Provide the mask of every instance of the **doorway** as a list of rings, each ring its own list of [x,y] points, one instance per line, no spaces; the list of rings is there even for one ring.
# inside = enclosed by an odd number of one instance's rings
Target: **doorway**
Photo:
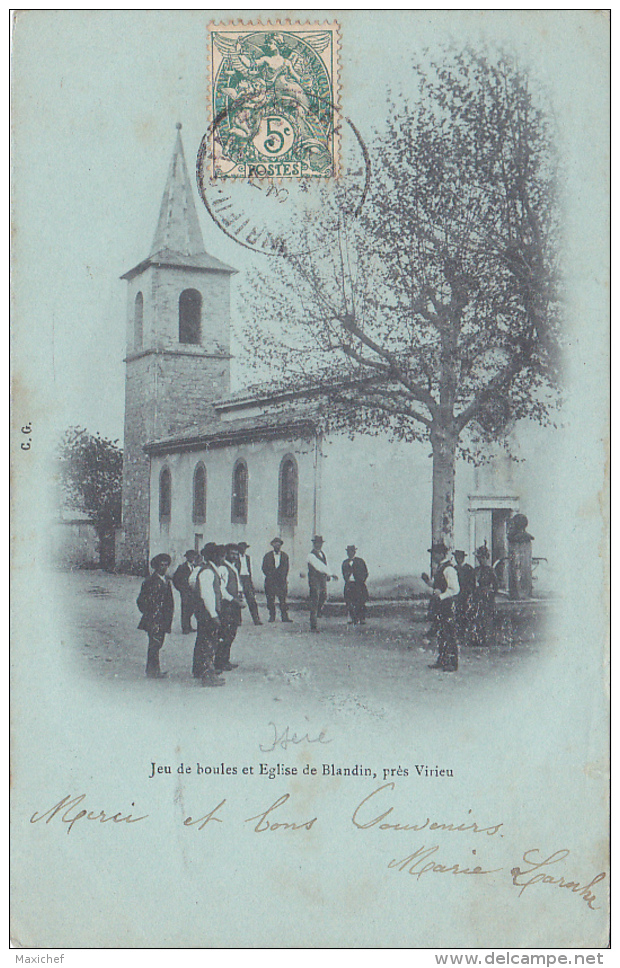
[[[491,561],[499,581],[500,589],[507,590],[508,578],[507,560],[508,555],[507,524],[519,507],[518,497],[476,496],[469,497],[470,503],[469,512],[470,562],[475,564],[475,550],[485,543],[491,555]]]

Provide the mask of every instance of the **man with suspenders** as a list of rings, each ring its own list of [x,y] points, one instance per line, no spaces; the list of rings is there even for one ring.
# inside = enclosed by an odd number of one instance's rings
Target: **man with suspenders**
[[[193,677],[201,679],[202,686],[223,686],[226,682],[215,670],[215,658],[221,634],[221,624],[219,615],[221,610],[221,581],[216,562],[218,549],[214,543],[208,543],[201,552],[204,563],[195,569],[190,579],[190,586],[194,589],[197,632],[193,658]]]
[[[215,671],[231,671],[237,667],[237,663],[231,663],[230,658],[231,647],[241,622],[241,611],[240,580],[236,565],[238,561],[238,552],[236,544],[229,544],[224,547],[218,545],[218,557],[217,562],[221,580],[221,608],[220,613],[221,625],[220,636],[215,657]]]
[[[428,667],[434,669],[440,669],[445,672],[453,672],[458,670],[458,650],[456,604],[460,589],[458,574],[452,555],[444,542],[439,542],[430,549],[433,555],[442,558],[435,572],[433,583],[433,597],[436,602],[438,628],[437,632],[438,644],[438,655],[435,663]]]
[[[312,632],[319,632],[317,625],[317,619],[321,614],[327,597],[326,582],[338,577],[331,574],[326,557],[322,549],[324,541],[322,536],[318,535],[312,538],[313,547],[307,559],[308,569],[310,613],[310,628]]]

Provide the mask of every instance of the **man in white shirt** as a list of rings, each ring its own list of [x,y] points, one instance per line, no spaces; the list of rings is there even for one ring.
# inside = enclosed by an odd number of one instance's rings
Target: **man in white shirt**
[[[218,555],[217,563],[221,581],[221,595],[222,599],[220,612],[221,630],[215,657],[215,671],[231,671],[239,665],[230,661],[230,655],[231,647],[241,621],[241,613],[242,603],[240,591],[240,581],[237,569],[238,553],[236,544],[230,544],[224,547],[219,545],[217,549]]]
[[[255,625],[262,625],[258,610],[253,583],[252,575],[251,560],[247,552],[249,544],[245,542],[240,542],[237,546],[239,557],[239,574],[244,595],[249,610]]]
[[[449,548],[442,541],[432,545],[430,551],[434,558],[440,557],[440,562],[435,572],[433,584],[433,596],[436,601],[438,626],[437,630],[438,652],[436,662],[428,667],[434,669],[440,669],[446,672],[453,672],[458,670],[458,649],[456,615],[456,603],[460,590],[458,575],[456,566]]]
[[[193,674],[195,678],[200,678],[203,686],[221,686],[225,684],[225,680],[217,674],[215,667],[215,657],[221,631],[219,613],[221,609],[221,580],[217,568],[217,546],[213,543],[207,543],[201,553],[204,561],[192,575],[190,586],[194,586],[195,600],[195,612],[197,623],[197,633],[193,659]]]
[[[308,569],[310,616],[310,630],[316,633],[320,631],[317,626],[317,619],[321,614],[327,597],[326,582],[339,577],[330,572],[326,557],[322,549],[324,541],[322,536],[318,535],[312,538],[313,547],[307,559]]]

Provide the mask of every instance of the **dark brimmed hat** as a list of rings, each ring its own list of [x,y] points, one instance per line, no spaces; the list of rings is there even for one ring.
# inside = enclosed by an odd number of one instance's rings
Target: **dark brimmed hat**
[[[170,555],[166,553],[162,553],[153,557],[150,563],[151,567],[155,569],[161,564],[165,562],[166,566],[170,565],[172,560]]]
[[[198,554],[195,550],[192,549],[185,552],[184,557],[189,560],[195,560]]]
[[[249,546],[250,548],[250,544],[244,541],[237,543],[237,549],[241,552],[245,551]]]
[[[229,543],[225,545],[225,550],[227,553],[233,551],[238,552],[239,549],[237,543]]]
[[[448,553],[449,549],[443,541],[432,544],[432,547],[428,549],[428,552],[432,554],[439,554],[444,555]]]
[[[209,542],[202,548],[201,553],[202,557],[207,561],[213,560],[217,553],[217,545],[213,542]]]
[[[320,535],[315,535],[312,539],[312,543],[314,544],[319,543],[324,543],[324,538]]]
[[[277,537],[273,539],[270,543],[272,546],[276,544],[278,544],[283,545],[284,543],[282,539],[278,537]]]
[[[354,553],[357,549],[355,545],[349,545],[347,546],[346,547],[346,551],[354,551]]]

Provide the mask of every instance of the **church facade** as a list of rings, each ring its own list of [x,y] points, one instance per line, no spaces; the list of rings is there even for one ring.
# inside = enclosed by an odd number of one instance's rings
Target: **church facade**
[[[150,256],[122,276],[128,282],[125,426],[122,535],[117,564],[121,570],[143,574],[152,555],[166,550],[177,563],[189,547],[199,549],[206,542],[248,541],[257,585],[261,587],[260,562],[273,536],[280,536],[291,561],[289,588],[294,595],[307,591],[305,563],[313,534],[323,534],[327,559],[337,575],[347,546],[353,542],[369,565],[369,591],[376,596],[397,597],[425,590],[419,576],[429,565],[432,460],[428,443],[394,443],[382,438],[322,433],[319,417],[320,401],[308,393],[275,394],[267,385],[261,392],[230,394],[230,284],[236,270],[206,253],[179,133],[177,137]],[[553,503],[545,477],[554,446],[540,427],[519,428],[519,464],[499,457],[481,468],[459,463],[455,500],[455,541],[472,559],[475,548],[486,541],[495,562],[507,555],[506,526],[514,512],[526,513],[537,542],[534,555],[547,559],[540,569],[538,593],[547,592],[553,568]]]

